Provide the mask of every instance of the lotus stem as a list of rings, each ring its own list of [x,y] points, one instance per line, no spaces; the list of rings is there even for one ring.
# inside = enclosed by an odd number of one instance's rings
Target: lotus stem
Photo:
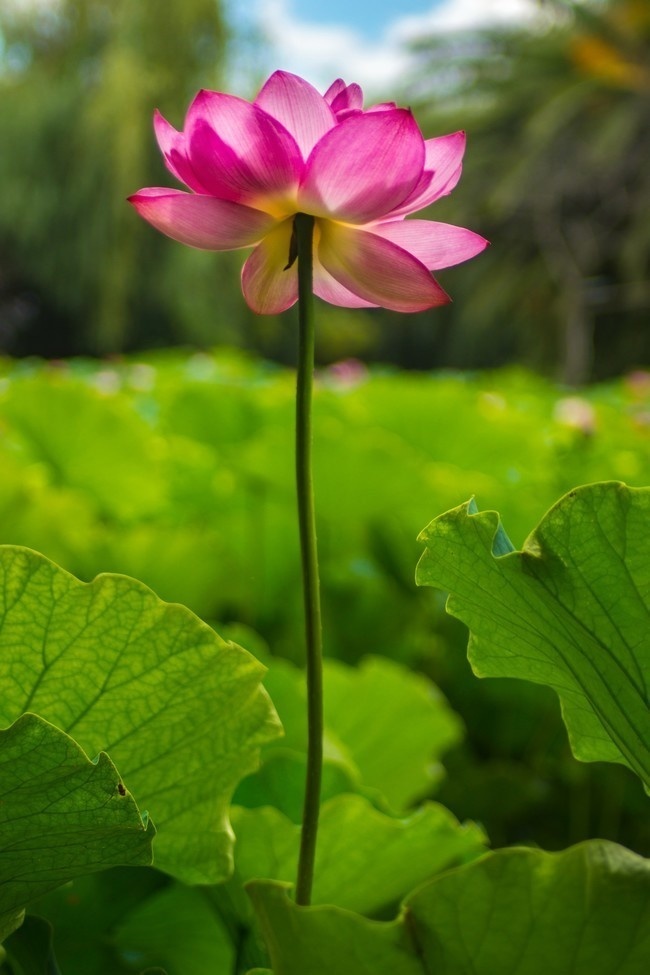
[[[299,339],[296,403],[296,477],[305,623],[308,739],[306,782],[296,888],[296,903],[307,906],[311,901],[319,813],[323,757],[323,699],[320,591],[312,473],[312,395],[314,359],[313,241],[314,218],[299,212],[294,221],[295,246],[297,251]]]

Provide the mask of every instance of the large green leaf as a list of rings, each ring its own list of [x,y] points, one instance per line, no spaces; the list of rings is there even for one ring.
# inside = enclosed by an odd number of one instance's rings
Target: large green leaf
[[[647,971],[650,960],[650,862],[613,843],[591,841],[554,855],[537,850],[504,849],[471,866],[447,873],[409,898],[406,905],[408,922],[417,932],[417,946],[427,959],[431,970],[442,973],[466,972],[535,975],[552,972],[556,975],[633,975]]]
[[[112,934],[112,939],[120,957],[131,966],[137,966],[141,969],[160,965],[168,975],[219,975],[232,972],[236,949],[227,931],[201,890],[174,883],[160,891],[155,893],[132,910]]]
[[[6,951],[7,958],[10,963],[12,975],[60,975],[53,959],[52,946],[52,926],[42,918],[28,915],[19,929],[14,932],[3,946]]]
[[[169,884],[169,878],[153,868],[117,867],[102,872],[80,877],[39,899],[31,908],[34,914],[47,918],[55,932],[55,951],[63,975],[132,975],[134,968],[124,957],[132,947],[140,951],[136,943],[133,947],[128,940],[122,940],[120,948],[116,943],[116,933],[124,923],[128,923],[131,913],[138,911]],[[11,944],[15,935],[6,944]]]
[[[132,975],[146,970],[147,974],[160,970],[169,975],[221,975],[232,971],[237,945],[206,895],[206,889],[185,886],[153,870],[119,868],[77,880],[53,892],[35,905],[34,910],[48,917],[55,931],[56,955],[63,975]],[[13,949],[17,932],[7,943],[7,949]]]
[[[557,503],[528,538],[521,552],[512,550],[495,512],[478,512],[471,502],[436,518],[420,536],[426,547],[417,571],[417,582],[451,591],[447,609],[470,627],[469,657],[476,675],[518,677],[550,685],[559,693],[574,755],[584,761],[616,761],[630,766],[650,789],[650,536],[650,489],[633,489],[614,481],[574,489]]]
[[[359,788],[371,791],[387,800],[390,807],[401,811],[416,799],[430,792],[443,773],[439,760],[442,754],[462,737],[462,723],[437,688],[430,681],[387,659],[368,657],[356,668],[331,660],[324,661],[325,703],[325,756],[329,761],[339,763]],[[267,756],[290,749],[303,754],[306,750],[305,688],[303,672],[285,661],[272,660],[266,683],[287,734],[282,742],[264,750]]]
[[[321,810],[316,858],[313,898],[315,903],[331,903],[369,915],[396,902],[415,886],[446,868],[477,857],[484,851],[485,837],[475,824],[461,825],[447,809],[435,803],[426,803],[405,819],[394,819],[379,812],[363,797],[356,795],[340,795],[324,803]],[[234,807],[233,825],[237,838],[235,875],[229,887],[259,878],[291,882],[295,880],[299,842],[299,828],[277,810],[269,807],[250,810]]]
[[[332,661],[326,671],[325,718],[327,725],[349,749],[363,784],[379,791],[397,811],[401,811],[432,790],[444,773],[439,758],[463,737],[462,720],[453,712],[437,687],[427,679],[386,658],[368,657],[355,669]]]
[[[120,383],[119,374],[104,369],[95,375],[97,389],[54,370],[49,373],[45,371],[12,384],[3,403],[3,409],[20,438],[19,448],[29,461],[44,465],[54,483],[76,488],[88,495],[103,514],[125,520],[157,514],[166,502],[165,447],[144,420],[128,407],[123,397],[114,395]]]
[[[326,906],[298,907],[289,895],[289,886],[275,882],[252,881],[247,889],[253,901],[263,932],[271,960],[273,975],[423,975],[424,970],[413,950],[404,921],[383,922],[373,921],[337,907]]]
[[[241,648],[224,641],[183,606],[164,603],[141,583],[123,576],[103,575],[86,585],[33,551],[8,546],[0,548],[0,653],[3,675],[0,721],[8,723],[25,710],[35,711],[72,735],[89,755],[106,750],[117,764],[127,786],[150,813],[159,831],[154,850],[157,865],[187,882],[218,882],[231,873],[232,835],[227,816],[229,800],[237,781],[257,766],[259,747],[278,734],[277,718],[260,683],[264,668]]]
[[[623,848],[603,841],[592,841],[555,855],[532,849],[505,849],[468,865],[442,874],[407,898],[401,917],[392,922],[374,922],[336,907],[298,908],[281,884],[255,882],[248,885],[267,941],[274,975],[459,975],[631,975],[646,975],[650,961],[650,863]]]
[[[307,761],[305,754],[279,750],[267,756],[258,772],[246,778],[238,787],[233,798],[233,803],[252,810],[265,806],[273,806],[298,825],[302,822]],[[321,790],[321,804],[341,793],[355,792],[358,784],[350,766],[339,761],[326,758],[323,763]]]
[[[134,800],[127,792],[116,769],[106,754],[101,753],[95,762],[91,762],[72,738],[36,715],[25,714],[6,730],[0,731],[0,778],[3,798],[0,804],[0,941],[20,923],[22,909],[37,897],[75,877],[119,864],[150,864],[152,859],[151,843],[155,830],[142,819]]]

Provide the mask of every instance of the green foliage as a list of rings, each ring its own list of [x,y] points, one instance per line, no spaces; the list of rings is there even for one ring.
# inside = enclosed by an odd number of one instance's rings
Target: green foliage
[[[0,450],[4,476],[0,485],[0,535],[4,541],[37,548],[85,579],[107,569],[140,577],[164,598],[182,601],[205,619],[239,619],[263,633],[275,652],[290,656],[295,643],[293,618],[300,610],[291,479],[293,375],[218,352],[213,356],[160,356],[121,365],[78,362],[39,369],[37,364],[7,367],[0,394],[0,415],[6,432]],[[504,373],[481,377],[370,374],[348,387],[324,371],[315,398],[315,477],[319,514],[319,534],[329,620],[328,653],[350,660],[372,653],[409,659],[422,654],[413,614],[422,613],[422,599],[412,594],[412,563],[418,552],[415,536],[434,510],[446,510],[473,492],[501,512],[516,543],[563,492],[583,481],[617,478],[636,485],[650,480],[646,435],[643,380],[596,388],[577,399],[527,373]],[[95,437],[84,419],[87,414],[101,433]]]
[[[152,862],[151,843],[155,832],[151,825],[144,822],[133,799],[126,791],[115,767],[104,752],[92,763],[69,736],[34,714],[25,714],[0,734],[0,774],[4,797],[0,805],[0,940],[4,940],[21,922],[25,906],[43,894],[72,878],[118,864],[147,864]]]
[[[236,951],[227,930],[200,890],[175,883],[155,893],[132,910],[115,929],[114,940],[118,954],[131,965],[143,968],[159,964],[168,975],[184,975],[189,972],[202,973],[224,973],[232,971]]]
[[[227,876],[231,869],[232,836],[228,820],[228,802],[238,780],[256,766],[259,747],[279,732],[274,713],[260,684],[263,668],[243,650],[222,640],[182,606],[165,604],[140,583],[125,577],[105,575],[86,585],[34,552],[9,546],[0,547],[0,572],[2,584],[0,647],[4,669],[3,696],[0,714],[5,722],[30,709],[71,734],[89,754],[107,750],[118,764],[126,785],[153,817],[160,832],[155,848],[156,864],[189,882],[215,882]]]
[[[53,964],[52,945],[52,939],[53,931],[51,926],[45,919],[32,916],[27,916],[21,926],[10,938],[4,947],[14,975],[60,975]]]
[[[406,905],[416,931],[418,944],[434,970],[449,974],[473,969],[479,975],[496,971],[535,975],[552,971],[558,975],[584,975],[614,972],[624,975],[641,975],[650,956],[650,863],[615,844],[594,841],[553,855],[537,850],[505,850],[490,854],[474,866],[444,875],[409,898]]]
[[[347,744],[362,782],[382,795],[392,809],[405,810],[417,799],[431,791],[443,771],[436,763],[440,756],[461,740],[462,724],[431,682],[382,658],[368,658],[354,672],[338,664],[327,668],[328,696],[325,708],[326,720],[338,738]]]
[[[326,975],[336,972],[346,975],[419,975],[423,971],[412,950],[404,924],[399,921],[389,922],[372,921],[333,906],[297,907],[290,898],[288,886],[270,882],[256,881],[248,885],[248,892],[255,906],[269,950],[274,975]]]
[[[44,382],[44,376],[34,376],[13,387],[6,403],[7,418],[20,439],[29,445],[26,462],[46,466],[51,470],[55,482],[89,498],[98,516],[129,522],[159,514],[165,502],[165,449],[123,400],[107,397],[97,390],[80,383],[62,381],[62,377],[53,372]],[[132,463],[136,456],[139,464]]]
[[[325,772],[316,860],[314,898],[319,903],[335,903],[374,915],[389,909],[413,886],[448,867],[478,856],[486,840],[481,829],[472,823],[460,824],[443,806],[426,802],[399,819],[388,813],[397,796],[418,796],[441,778],[441,766],[432,777],[426,762],[433,764],[460,736],[460,723],[436,688],[427,680],[388,660],[369,658],[356,669],[325,660],[324,678],[327,689],[325,715]],[[285,661],[273,659],[265,682],[287,734],[281,741],[263,747],[261,770],[241,783],[235,794],[231,821],[237,838],[234,875],[219,894],[217,904],[239,924],[251,925],[250,903],[242,895],[242,885],[250,879],[263,877],[290,882],[295,881],[304,788],[306,743],[304,678],[297,668]],[[404,759],[400,769],[396,760],[401,748]]]
[[[618,761],[632,767],[650,791],[650,710],[647,704],[650,677],[650,579],[647,546],[650,517],[650,489],[632,489],[611,481],[574,490],[560,500],[528,538],[521,552],[508,551],[496,512],[478,513],[474,504],[466,504],[434,520],[420,537],[427,547],[418,567],[417,582],[452,591],[447,609],[466,623],[472,633],[468,653],[476,675],[518,677],[551,685],[559,694],[574,754],[584,761]]]
[[[236,954],[239,967],[265,960],[242,885],[251,878],[263,876],[291,881],[295,876],[300,828],[278,809],[258,804],[265,796],[265,767],[294,757],[300,774],[287,780],[279,796],[281,805],[298,806],[304,786],[304,740],[289,727],[289,750],[268,744],[262,749],[263,767],[237,790],[253,801],[253,808],[233,807],[230,815],[237,838],[234,876],[223,886],[190,890],[151,871],[118,870],[80,879],[43,899],[35,907],[54,924],[56,954],[66,975],[125,975],[146,965],[159,964],[171,975],[232,968]],[[484,850],[485,834],[473,824],[460,825],[451,813],[439,804],[426,803],[399,819],[380,811],[361,795],[342,794],[340,790],[365,787],[358,769],[353,780],[340,776],[337,794],[323,804],[316,869],[316,898],[375,914],[391,909],[410,888],[449,867],[476,858]],[[370,704],[369,688],[380,674],[390,673],[399,700],[413,700],[415,714],[420,703],[421,734],[430,726],[436,729],[436,712],[454,728],[449,708],[432,687],[426,711],[423,700],[425,683],[394,663],[371,662],[356,678],[354,670],[335,665],[343,685],[357,687],[362,708]],[[269,683],[285,690],[279,694],[280,708],[291,714],[296,700],[302,703],[297,671],[280,661],[271,664]],[[346,743],[358,741],[358,730],[351,729],[349,738],[337,744],[342,755],[350,754]],[[374,738],[378,749],[385,740],[386,728]],[[420,781],[421,769],[414,768],[415,781]],[[374,788],[375,801],[384,801]],[[374,724],[382,725],[374,711]]]
[[[397,902],[415,886],[443,870],[476,857],[483,851],[485,839],[480,829],[473,824],[460,825],[445,807],[431,803],[423,804],[408,818],[396,819],[379,812],[360,796],[340,795],[323,804],[320,817],[313,900],[320,904],[334,904],[372,916]],[[292,883],[296,876],[299,829],[277,810],[270,807],[248,810],[234,807],[233,826],[237,837],[236,872],[229,885],[232,889],[260,877]]]
[[[598,835],[649,850],[650,834],[635,780],[622,767],[578,766],[570,760],[553,693],[532,685],[473,681],[464,657],[465,629],[445,615],[442,596],[413,587],[413,567],[421,551],[415,536],[433,515],[476,493],[481,506],[499,510],[516,547],[559,496],[580,482],[616,478],[637,486],[650,482],[644,373],[573,396],[525,371],[475,376],[360,372],[351,383],[326,370],[318,373],[315,408],[316,488],[328,655],[353,665],[369,655],[383,657],[383,684],[390,687],[391,660],[412,665],[434,680],[467,726],[467,738],[459,745],[459,721],[442,708],[424,720],[417,677],[407,678],[409,723],[398,716],[406,754],[393,763],[403,781],[371,780],[363,742],[350,739],[356,709],[328,705],[328,755],[324,798],[359,789],[374,802],[389,792],[396,811],[432,793],[462,820],[481,821],[496,845],[532,839],[553,848]],[[299,661],[301,605],[292,475],[293,375],[220,349],[213,355],[153,355],[145,359],[100,364],[79,360],[58,364],[0,362],[0,540],[38,549],[86,581],[105,569],[137,577],[167,600],[179,600],[267,662],[268,651]],[[245,806],[275,805],[295,822],[300,820],[304,769],[301,675],[274,659],[268,686],[290,734],[264,752],[264,768],[239,786],[236,801]],[[374,736],[374,766],[397,751],[379,722],[367,663],[358,675],[348,670],[347,693],[361,714],[358,731]],[[328,679],[339,698],[337,664],[331,660]],[[102,738],[85,746],[91,755],[107,744]],[[226,628],[230,620],[245,621],[246,627]],[[442,753],[449,775],[439,778]],[[102,433],[94,437],[87,415]]]
[[[643,161],[650,149],[650,129],[647,103],[650,27],[647,6],[634,0],[608,0],[591,4],[551,0],[538,12],[543,23],[532,31],[528,25],[421,38],[417,43],[417,67],[404,86],[403,101],[412,105],[428,136],[464,128],[468,134],[468,149],[462,182],[448,203],[436,204],[435,218],[473,227],[492,240],[492,247],[477,261],[443,276],[452,294],[455,286],[463,288],[463,300],[450,307],[441,338],[452,363],[467,367],[479,360],[488,365],[510,359],[551,366],[569,383],[581,382],[647,361],[648,259],[648,226],[644,216],[650,205],[650,181]]]
[[[563,754],[561,722],[534,685],[469,681],[461,648],[466,635],[447,618],[438,594],[413,589],[417,529],[427,514],[477,490],[500,509],[515,544],[563,490],[580,479],[615,475],[640,484],[650,475],[642,375],[574,397],[521,372],[486,377],[367,375],[346,386],[326,371],[317,377],[315,450],[330,654],[325,673],[326,762],[313,908],[296,908],[286,891],[295,878],[305,767],[304,685],[298,659],[300,608],[291,470],[292,376],[220,352],[212,357],[163,357],[99,367],[83,361],[53,368],[0,363],[1,460],[0,531],[8,541],[41,545],[87,579],[103,565],[140,574],[169,598],[179,594],[209,618],[245,622],[218,624],[224,640],[182,606],[165,604],[141,583],[108,574],[84,584],[33,551],[0,547],[4,721],[10,723],[29,707],[91,755],[107,750],[137,801],[157,823],[156,869],[124,866],[79,876],[30,904],[55,930],[34,919],[8,936],[1,975],[80,975],[201,975],[221,971],[280,975],[482,973],[564,973],[645,975],[650,884],[647,862],[612,844],[593,842],[557,855],[521,848],[483,856],[486,827],[560,846],[570,830],[593,836],[593,824],[566,817],[552,790],[589,794],[614,832],[644,850],[643,790],[629,797],[608,786],[607,769],[575,765]],[[598,640],[644,664],[636,600],[623,565],[642,593],[647,585],[642,548],[648,491],[608,484],[578,490],[554,507],[518,553],[494,516],[460,508],[435,522],[428,545],[458,543],[460,554],[426,559],[438,586],[451,566],[469,589],[454,598],[475,608],[473,664],[484,669],[513,666],[521,639],[547,655],[569,635],[586,669],[602,666]],[[619,743],[625,729],[610,715],[613,657],[605,659],[597,712]],[[571,737],[598,758],[614,757],[573,712]],[[542,657],[535,677],[560,686],[567,716],[568,679]],[[269,669],[264,682],[287,732],[283,739],[260,683],[263,667],[237,646],[249,647]],[[633,692],[618,682],[627,718],[635,718]],[[480,621],[497,605],[500,637]],[[590,683],[573,661],[580,688]],[[257,916],[242,888],[250,883]]]
[[[122,349],[137,337],[151,343],[167,321],[167,336],[172,335],[166,301],[180,311],[177,295],[187,286],[186,264],[195,272],[205,264],[182,257],[140,226],[125,199],[142,185],[158,185],[170,178],[161,162],[152,131],[152,113],[157,106],[178,125],[189,100],[200,87],[218,87],[225,53],[225,29],[219,0],[188,0],[166,3],[164,17],[156,0],[113,0],[64,0],[36,17],[30,6],[10,5],[2,13],[3,50],[0,59],[0,125],[11,152],[1,154],[0,175],[5,191],[0,202],[0,248],[8,277],[6,307],[11,348],[23,348],[21,329],[31,324],[32,345],[49,354]],[[204,302],[215,298],[219,290],[207,289]],[[170,285],[166,298],[161,294],[163,281]]]
[[[347,782],[357,784],[394,810],[401,811],[432,789],[443,774],[437,760],[461,739],[461,722],[431,682],[386,659],[366,657],[356,669],[331,660],[324,661],[324,677],[328,690],[324,706],[325,734],[325,755],[330,776],[336,768],[344,771]],[[263,755],[287,758],[287,750],[298,756],[305,753],[307,744],[306,701],[303,671],[279,659],[272,664],[265,684],[279,713],[285,735],[279,743],[266,746]],[[291,794],[284,784],[282,804],[291,803]],[[303,798],[301,780],[297,797]]]
[[[54,944],[58,961],[64,975],[131,975],[159,967],[168,975],[193,975],[231,971],[235,954],[232,938],[202,888],[188,887],[164,877],[155,871],[119,868],[76,880],[40,901],[37,910],[49,918],[55,930]],[[6,943],[10,952],[20,930]]]
[[[286,886],[258,881],[248,885],[270,949],[274,975],[421,975],[434,971],[443,975],[462,975],[470,970],[477,975],[547,975],[644,975],[650,955],[650,864],[615,844],[593,841],[555,855],[536,850],[511,849],[495,852],[470,865],[442,874],[407,898],[401,915],[394,922],[374,922],[336,907],[299,908],[288,898]]]

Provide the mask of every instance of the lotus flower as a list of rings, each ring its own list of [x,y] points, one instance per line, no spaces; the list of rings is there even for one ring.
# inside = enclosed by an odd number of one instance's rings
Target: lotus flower
[[[459,179],[466,137],[460,132],[425,141],[410,111],[388,102],[363,111],[360,86],[336,80],[323,96],[303,78],[279,70],[268,79],[252,103],[229,94],[200,90],[189,108],[182,133],[176,130],[156,111],[154,129],[168,168],[191,192],[162,187],[144,188],[129,198],[139,214],[159,230],[183,244],[214,251],[254,247],[242,270],[242,289],[248,305],[259,314],[278,314],[295,303],[298,295],[297,269],[292,241],[294,217],[300,212],[314,216],[314,292],[328,303],[349,307],[382,307],[402,312],[416,312],[451,301],[430,272],[468,260],[485,248],[487,241],[471,231],[445,223],[405,218],[451,192]]]

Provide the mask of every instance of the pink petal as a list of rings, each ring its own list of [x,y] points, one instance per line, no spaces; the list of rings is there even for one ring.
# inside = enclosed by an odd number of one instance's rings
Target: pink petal
[[[326,132],[336,124],[336,118],[332,109],[321,94],[309,83],[296,75],[283,71],[276,71],[266,82],[255,100],[254,104],[281,123],[292,134],[306,159],[314,146]]]
[[[201,90],[188,110],[185,129],[187,154],[197,177],[209,192],[220,198],[255,206],[265,210],[265,200],[270,204],[295,190],[303,172],[304,165],[300,151],[293,136],[277,121],[257,106],[235,96]]]
[[[348,118],[352,116],[357,116],[362,114],[362,109],[351,108],[349,109],[342,109],[336,112],[337,124]]]
[[[372,225],[372,232],[392,242],[411,254],[431,271],[456,265],[475,256],[487,247],[489,242],[479,235],[467,229],[443,223],[423,220],[404,220]]]
[[[195,191],[200,193],[205,192],[193,171],[186,153],[185,137],[183,133],[179,132],[156,110],[154,114],[154,132],[168,169],[176,178]]]
[[[333,111],[337,114],[351,110],[361,110],[363,105],[363,93],[361,88],[358,84],[354,83],[347,85],[340,79],[329,88],[324,97],[331,106]],[[338,86],[335,91],[335,86]]]
[[[317,143],[308,160],[306,174],[299,195],[299,206],[307,212],[357,223],[364,223],[382,216],[398,206],[412,191],[420,179],[424,161],[424,141],[417,125],[410,112],[400,109],[386,112],[356,114],[343,120]]]
[[[338,306],[352,308],[365,308],[378,307],[376,303],[365,300],[352,292],[337,281],[323,266],[316,256],[314,261],[313,284],[314,293],[328,303]]]
[[[250,246],[262,238],[276,222],[273,217],[245,206],[212,197],[187,193],[179,190],[155,187],[143,189],[128,198],[140,215],[157,229],[176,240],[197,248],[211,250],[229,250]]]
[[[404,215],[422,209],[451,192],[458,182],[462,171],[462,159],[465,151],[466,137],[464,132],[460,131],[449,135],[430,139],[425,142],[425,158],[424,171],[420,183],[402,205],[394,210],[391,216]]]
[[[331,105],[337,96],[347,88],[346,84],[344,80],[339,78],[332,83],[323,96],[326,101]]]
[[[466,135],[463,130],[449,135],[430,139],[425,141],[425,171],[432,170],[433,176],[427,192],[429,199],[434,193],[433,200],[450,193],[457,184],[462,171],[462,161],[466,146]]]
[[[245,299],[252,310],[259,314],[278,314],[290,307],[296,302],[298,296],[297,261],[288,269],[290,248],[293,229],[293,218],[283,221],[261,241],[247,260],[242,270],[242,287]]]
[[[324,268],[343,286],[357,296],[382,307],[401,312],[416,312],[447,303],[451,300],[421,262],[394,243],[372,233],[321,219],[319,225],[318,257]]]

